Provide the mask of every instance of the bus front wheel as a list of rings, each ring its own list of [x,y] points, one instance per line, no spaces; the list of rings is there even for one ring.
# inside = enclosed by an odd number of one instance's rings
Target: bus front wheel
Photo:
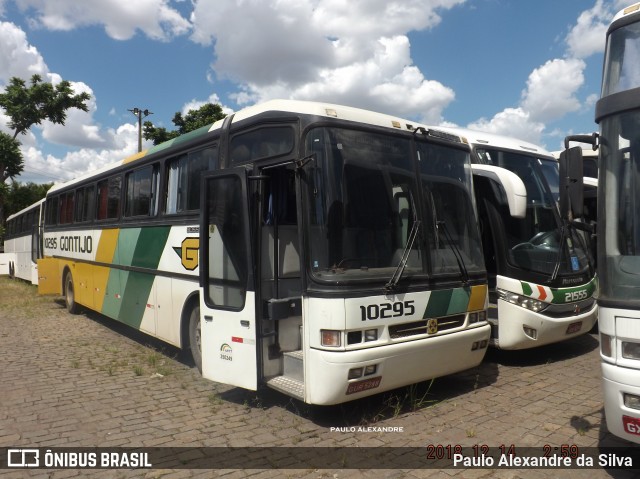
[[[79,307],[75,300],[75,292],[74,285],[71,273],[67,273],[65,280],[65,304],[67,309],[69,313],[73,314],[77,314],[79,311]]]
[[[189,346],[193,360],[199,371],[202,372],[202,349],[200,317],[200,309],[198,304],[191,309],[189,320]]]

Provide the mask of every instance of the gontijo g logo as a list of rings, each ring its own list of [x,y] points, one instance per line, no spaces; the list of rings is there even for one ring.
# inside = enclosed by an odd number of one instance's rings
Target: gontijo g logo
[[[173,247],[174,251],[180,256],[182,265],[186,270],[193,271],[198,267],[198,262],[199,238],[191,237],[187,237],[182,242],[180,247]]]

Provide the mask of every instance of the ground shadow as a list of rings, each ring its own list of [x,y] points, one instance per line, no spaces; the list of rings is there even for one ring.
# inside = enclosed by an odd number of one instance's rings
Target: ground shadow
[[[490,349],[484,361],[493,361],[501,365],[516,367],[524,367],[555,363],[560,362],[587,354],[592,351],[599,348],[598,334],[586,334],[581,336],[557,343],[530,349],[508,351],[506,350]]]

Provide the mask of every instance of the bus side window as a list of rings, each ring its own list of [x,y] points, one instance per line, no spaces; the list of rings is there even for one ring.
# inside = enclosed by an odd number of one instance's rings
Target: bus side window
[[[97,220],[113,219],[117,218],[119,213],[119,209],[121,185],[122,180],[120,176],[117,176],[98,182]]]
[[[198,209],[200,198],[200,182],[202,173],[217,169],[218,165],[217,145],[201,150],[197,150],[167,161],[167,177],[165,207],[165,214],[174,214]]]
[[[236,165],[256,160],[261,158],[281,156],[290,153],[293,149],[295,143],[293,127],[285,126],[276,126],[274,127],[265,127],[246,132],[236,135],[232,138],[230,146],[231,158],[231,162]]]
[[[74,204],[74,195],[73,191],[68,193],[64,193],[60,196],[59,211],[59,224],[69,224],[73,222]]]
[[[58,196],[55,196],[48,199],[46,203],[46,225],[57,225],[58,201]]]
[[[89,221],[93,219],[92,214],[95,191],[94,186],[92,185],[76,190],[75,207],[75,222],[81,223]]]
[[[154,216],[157,211],[158,168],[158,164],[140,168],[127,174],[125,178],[125,212],[124,216],[130,217],[135,216]]]

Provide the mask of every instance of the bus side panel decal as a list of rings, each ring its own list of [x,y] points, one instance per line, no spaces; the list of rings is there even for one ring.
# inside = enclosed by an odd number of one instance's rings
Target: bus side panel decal
[[[437,317],[446,316],[448,307],[452,294],[453,290],[448,289],[446,290],[440,290],[432,291],[424,314],[422,319]]]
[[[124,294],[121,301],[121,306],[119,313],[118,320],[135,328],[139,329],[143,318],[155,277],[153,275],[145,273],[121,271],[121,283]]]
[[[121,271],[121,287],[123,291],[120,312],[118,320],[140,329],[141,324],[147,305],[155,303],[154,298],[150,298],[155,276],[147,273]],[[137,238],[129,266],[156,269],[158,265],[169,235],[170,227],[149,227],[138,231]]]
[[[114,259],[115,252],[119,234],[119,229],[106,229],[101,231],[95,258],[96,262],[100,263],[111,264]],[[110,268],[98,266],[94,268],[94,306],[96,310],[104,313],[103,306],[110,272]]]
[[[486,301],[487,289],[486,285],[476,286],[444,290],[432,291],[424,314],[423,319],[464,313],[468,311],[474,311],[484,309]]]
[[[467,311],[476,311],[484,309],[486,304],[488,287],[484,285],[471,286],[471,295],[467,309]]]
[[[122,305],[123,287],[124,285],[123,278],[126,282],[126,277],[125,272],[119,269],[113,268],[109,270],[109,274],[102,311],[103,314],[115,319],[119,319],[120,310]],[[120,229],[112,263],[115,265],[129,266],[135,250],[135,246],[140,232],[140,228]]]
[[[157,269],[160,261],[161,256],[165,248],[171,227],[152,227],[144,228],[140,233],[136,248],[133,257],[131,266],[143,267],[153,269]]]
[[[133,272],[117,269],[110,269],[109,277],[102,312],[107,315],[139,329],[148,303],[154,304],[154,298],[150,298],[154,279],[154,275],[140,272]],[[156,269],[167,242],[170,229],[169,225],[164,227],[133,228],[120,230],[112,262],[116,265]]]

